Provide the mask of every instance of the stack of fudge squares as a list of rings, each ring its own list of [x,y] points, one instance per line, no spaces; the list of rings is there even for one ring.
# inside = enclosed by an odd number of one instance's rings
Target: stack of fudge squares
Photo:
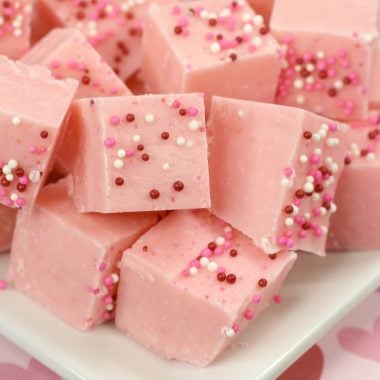
[[[9,280],[13,287],[76,329],[89,330],[107,322],[160,356],[206,367],[270,306],[281,302],[280,288],[298,255],[312,253],[324,257],[326,250],[379,250],[380,196],[377,190],[380,162],[377,152],[380,138],[380,49],[378,38],[380,7],[379,0],[351,0],[349,8],[344,0],[249,0],[13,0],[0,3],[0,252],[11,251]]]

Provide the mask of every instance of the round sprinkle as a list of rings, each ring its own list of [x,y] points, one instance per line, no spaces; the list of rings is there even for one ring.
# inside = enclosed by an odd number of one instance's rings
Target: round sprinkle
[[[226,278],[227,282],[230,284],[234,284],[236,281],[236,275],[234,274],[228,274]]]
[[[158,199],[160,196],[160,192],[156,189],[152,189],[149,194],[151,199]]]
[[[48,136],[48,132],[44,130],[44,132],[43,130],[40,134],[41,138],[46,139]]]
[[[212,242],[211,241],[208,245],[208,250],[209,248],[212,252],[213,251],[215,250],[217,246],[216,247],[216,243]]]
[[[224,272],[221,272],[217,274],[217,280],[221,282],[225,281],[227,276],[226,275]]]
[[[120,186],[124,185],[124,179],[121,177],[117,177],[115,180],[115,184],[118,186]]]
[[[144,149],[144,145],[140,144],[138,145],[137,146],[137,150],[139,151],[143,151]]]
[[[200,123],[196,120],[192,120],[190,121],[188,126],[191,131],[197,131],[199,129],[200,125]]]
[[[231,249],[229,253],[231,257],[236,257],[238,255],[238,251],[235,249]]]
[[[138,143],[141,141],[141,136],[136,134],[137,135],[133,135],[132,140],[133,142]]]
[[[270,254],[268,255],[271,260],[275,260],[277,258],[277,254]]]
[[[186,144],[186,139],[183,137],[178,137],[176,143],[178,144],[176,145],[182,146]]]
[[[161,134],[161,138],[164,140],[170,139],[169,138],[169,133],[165,131],[166,132],[162,132]]]
[[[154,115],[150,114],[147,114],[145,117],[145,121],[148,123],[153,123],[155,119]]]
[[[182,181],[176,181],[175,183],[174,181],[173,187],[175,191],[179,192],[183,190],[184,189],[184,185]]]
[[[120,169],[123,168],[124,164],[122,160],[120,159],[116,159],[113,164],[116,169]]]
[[[162,168],[164,171],[168,171],[170,168],[170,164],[166,163],[165,162],[162,166]]]
[[[112,147],[116,144],[116,140],[114,138],[110,137],[106,138],[106,139],[104,143],[107,148],[111,148]]]
[[[206,267],[209,263],[209,259],[206,257],[201,257],[200,261],[200,265],[203,267]]]
[[[12,119],[12,124],[13,126],[17,126],[21,124],[21,120],[20,117],[16,116],[15,115]]]
[[[126,118],[127,122],[133,122],[135,119],[135,115],[131,113],[130,113],[126,115]]]
[[[116,126],[120,124],[120,117],[116,116],[112,116],[110,119],[110,121],[111,125]]]
[[[218,264],[216,262],[212,261],[208,263],[207,268],[208,271],[213,273],[217,271],[218,267]]]
[[[142,155],[142,160],[144,161],[148,161],[150,157],[149,154],[145,153]]]
[[[304,138],[307,139],[311,139],[312,135],[313,134],[309,131],[305,131],[303,134]]]
[[[263,278],[258,281],[258,286],[262,288],[266,287],[267,285],[267,280]]]
[[[196,275],[198,273],[198,269],[197,268],[193,266],[194,267],[190,267],[189,272],[192,276]]]
[[[120,149],[119,151],[118,149],[117,156],[119,158],[125,158],[126,156],[126,151],[124,149]]]

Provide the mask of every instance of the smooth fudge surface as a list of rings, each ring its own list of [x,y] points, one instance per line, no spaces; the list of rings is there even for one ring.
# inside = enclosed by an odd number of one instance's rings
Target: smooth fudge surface
[[[287,66],[282,70],[277,91],[276,101],[281,104],[301,107],[325,116],[342,120],[350,120],[363,119],[367,116],[369,101],[368,95],[373,56],[378,36],[378,28],[379,2],[375,0],[337,0],[333,2],[326,0],[310,0],[306,1],[292,0],[275,1],[271,19],[270,28],[274,36],[287,47]]]
[[[0,55],[0,196],[0,203],[10,207],[20,207],[32,205],[52,165],[58,141],[64,129],[66,115],[76,91],[78,83],[74,80],[55,80],[46,68],[38,66],[29,66],[22,63],[12,61]]]
[[[374,55],[373,64],[371,75],[370,85],[369,92],[370,104],[371,108],[376,109],[380,109],[380,44],[378,44],[375,51]]]
[[[9,250],[11,246],[12,238],[15,224],[16,220],[17,210],[4,206],[0,204],[0,253]]]
[[[184,94],[182,95],[153,95],[107,98],[84,99],[74,102],[72,118],[70,122],[70,129],[79,135],[73,140],[78,141],[76,162],[73,169],[74,185],[74,200],[80,212],[96,211],[105,213],[116,212],[169,210],[175,209],[204,208],[210,207],[206,132],[205,127],[203,94]]]
[[[230,223],[254,240],[257,246],[269,253],[288,248],[312,252],[320,255],[324,254],[330,215],[336,211],[334,198],[337,182],[341,173],[348,144],[347,131],[349,127],[300,109],[269,104],[214,97],[208,121],[210,180],[212,211],[219,217]]]
[[[122,261],[116,318],[116,326],[122,331],[164,358],[180,360],[202,366],[209,364],[250,322],[271,304],[280,301],[278,290],[297,257],[293,252],[284,252],[269,256],[254,246],[253,242],[241,233],[212,215],[206,210],[183,210],[174,212],[140,238],[132,247],[124,253]]]
[[[337,212],[332,216],[327,244],[327,249],[334,250],[378,250],[380,246],[380,235],[378,231],[380,222],[380,194],[377,190],[379,186],[380,172],[380,160],[379,153],[380,131],[378,123],[369,123],[352,129],[349,135],[351,144],[345,159],[346,166],[339,181],[336,198]]]
[[[141,61],[141,47],[143,16],[145,11],[144,0],[113,0],[90,2],[85,2],[86,6],[82,6],[83,2],[74,0],[38,0],[37,7],[41,25],[38,25],[38,35],[43,34],[55,27],[72,27],[80,29],[103,58],[124,81],[139,69]]]
[[[1,21],[0,30],[0,53],[7,56],[12,59],[18,59],[29,49],[30,45],[31,25],[33,6],[34,0],[14,0],[12,1],[3,1],[0,10],[0,17]]]
[[[131,95],[130,91],[109,66],[91,45],[83,34],[78,29],[70,28],[57,28],[52,31],[35,45],[22,59],[23,63],[44,66],[50,69],[54,77],[58,79],[71,78],[79,81],[79,86],[76,94],[76,98],[94,97],[101,96],[112,96]]]
[[[119,270],[117,266],[124,250],[132,245],[140,235],[157,222],[157,215],[153,213],[137,213],[109,215],[97,214],[78,214],[68,192],[68,182],[64,180],[55,184],[44,187],[31,213],[19,212],[11,254],[10,278],[13,282],[15,288],[73,327],[82,330],[90,329],[113,317],[114,313]]]
[[[149,90],[154,93],[177,92],[204,92],[207,106],[211,95],[225,96],[269,102],[274,102],[277,80],[281,68],[283,52],[264,24],[263,17],[255,14],[245,1],[233,2],[226,0],[200,0],[189,2],[172,2],[165,4],[152,4],[148,11],[147,18],[144,28],[141,75]]]

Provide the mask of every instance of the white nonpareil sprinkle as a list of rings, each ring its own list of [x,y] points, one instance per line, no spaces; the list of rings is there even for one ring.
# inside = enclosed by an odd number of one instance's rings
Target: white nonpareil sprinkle
[[[290,217],[287,217],[284,222],[286,226],[290,227],[294,225],[294,219]]]
[[[20,117],[16,116],[15,115],[12,119],[12,125],[17,126],[21,124],[21,120]]]
[[[191,131],[197,131],[199,129],[200,125],[200,123],[196,120],[192,120],[190,121],[188,126]]]
[[[207,270],[210,272],[215,272],[217,270],[218,266],[218,264],[216,262],[212,261],[207,265]]]
[[[29,176],[28,177],[31,182],[35,183],[39,181],[41,177],[41,174],[39,170],[37,169],[33,169],[29,174]]]
[[[215,42],[213,43],[212,43],[210,47],[210,51],[213,53],[219,53],[221,51],[221,47],[219,43]]]
[[[203,267],[206,267],[209,263],[209,259],[206,257],[201,257],[200,261],[200,265]]]
[[[308,182],[304,184],[303,189],[306,193],[312,193],[314,190],[314,185],[312,183]]]
[[[133,142],[138,143],[141,141],[141,136],[136,134],[137,135],[133,135],[132,140]]]
[[[153,123],[155,119],[154,115],[150,114],[147,114],[145,117],[145,121],[148,123]]]
[[[112,279],[114,284],[119,282],[119,275],[115,273],[112,273],[111,276]]]
[[[120,149],[119,151],[118,149],[117,156],[117,157],[121,158],[125,158],[126,156],[126,151],[124,149]]]
[[[308,157],[305,155],[301,155],[299,159],[300,162],[303,163],[307,163],[308,161]]]
[[[182,137],[178,137],[176,141],[177,145],[182,146],[186,144],[186,140],[185,138],[181,136]]]
[[[224,237],[220,236],[215,239],[215,242],[218,246],[222,246],[225,242],[225,241]]]
[[[123,168],[124,164],[122,160],[120,159],[116,159],[113,164],[116,169],[120,169]]]
[[[166,163],[165,162],[162,166],[162,168],[164,171],[168,171],[170,168],[170,164]]]
[[[189,272],[192,276],[196,275],[198,273],[198,269],[196,267],[192,266],[191,268],[190,266]]]

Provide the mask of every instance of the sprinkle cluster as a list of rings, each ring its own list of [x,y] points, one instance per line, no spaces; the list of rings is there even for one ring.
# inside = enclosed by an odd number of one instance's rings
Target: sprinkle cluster
[[[109,88],[108,83],[111,77],[103,78],[99,76],[95,77],[93,71],[95,71],[91,61],[86,63],[86,62],[81,61],[74,59],[52,59],[49,66],[52,71],[53,75],[56,79],[64,79],[68,78],[77,79],[82,87],[83,88],[91,88],[93,93],[95,91],[100,94],[113,96],[121,94],[121,90],[120,86],[113,85]],[[101,63],[105,70],[109,69],[106,64]],[[118,78],[115,75],[114,80]]]
[[[26,15],[31,14],[32,10],[31,0],[13,0],[11,1],[2,1],[0,5],[0,37],[11,35],[14,37],[20,37],[23,35],[26,25],[29,21],[29,17]]]
[[[57,0],[60,4],[65,3],[67,6],[67,11],[68,15],[66,21],[68,25],[80,29],[89,40],[91,44],[95,47],[106,41],[108,45],[113,38],[118,35],[120,30],[125,30],[125,35],[133,38],[140,39],[142,35],[142,21],[136,17],[135,8],[136,6],[144,4],[145,0],[127,0],[123,1],[111,0]],[[125,62],[126,57],[130,56],[130,48],[124,38],[121,38],[111,42],[114,44],[113,68],[116,73],[119,74],[120,69]]]
[[[15,157],[12,157],[5,160],[0,159],[0,201],[10,207],[22,207],[26,204],[27,198],[26,194],[32,186],[40,181],[42,174],[37,166],[28,170],[23,166],[22,162]],[[41,140],[41,143],[37,145],[31,145],[25,154],[26,156],[35,155],[39,156],[36,162],[41,162],[41,158],[48,150],[49,132],[45,130],[43,130],[38,133],[37,140]],[[21,118],[17,116],[13,116],[11,119],[11,123],[12,127],[17,128],[22,124]]]
[[[289,96],[294,96],[296,105],[300,106],[314,105],[313,111],[320,112],[324,111],[321,102],[321,98],[325,102],[331,102],[339,110],[342,117],[348,117],[352,116],[357,106],[357,94],[360,90],[364,96],[366,90],[362,87],[360,72],[353,67],[352,57],[346,50],[342,49],[338,51],[333,55],[328,55],[322,50],[315,52],[299,52],[292,46],[295,40],[292,35],[284,35],[283,42],[287,47],[286,64],[281,73],[277,89],[276,102],[281,103],[286,102]],[[373,41],[358,39],[363,44],[370,43]],[[320,102],[317,104],[312,104],[315,102]]]
[[[328,190],[336,181],[335,175],[340,169],[339,163],[334,161],[332,157],[324,152],[326,149],[329,152],[340,144],[340,140],[336,135],[341,128],[336,122],[326,123],[321,125],[319,130],[313,133],[310,131],[304,131],[302,137],[305,142],[305,146],[311,148],[311,153],[300,154],[298,158],[299,165],[301,166],[300,171],[307,174],[298,176],[293,168],[287,167],[283,168],[283,178],[281,184],[289,189],[291,195],[291,202],[284,206],[283,211],[283,216],[284,230],[277,239],[277,246],[283,249],[292,249],[295,245],[295,239],[304,239],[311,235],[317,239],[327,234],[327,227],[321,224],[320,218],[336,212],[337,208],[334,202],[333,195]]]
[[[175,20],[173,28],[173,34],[184,39],[191,37],[191,24],[195,19],[201,20],[207,30],[204,37],[208,52],[222,60],[227,60],[234,62],[239,58],[239,54],[253,53],[259,49],[265,42],[269,31],[268,27],[264,25],[264,20],[262,16],[254,13],[246,4],[244,1],[231,1],[218,12],[209,10],[202,6],[190,7],[185,8],[177,4],[172,7],[171,12]]]
[[[124,174],[128,171],[128,166],[135,164],[139,162],[144,166],[149,165],[152,160],[162,160],[162,157],[156,157],[150,152],[149,147],[144,141],[142,134],[139,133],[139,127],[145,128],[150,124],[153,129],[149,132],[150,140],[152,135],[156,135],[154,146],[161,145],[168,148],[192,149],[196,143],[193,139],[186,138],[180,135],[173,137],[166,129],[160,130],[154,127],[156,123],[161,124],[153,111],[141,115],[140,113],[136,114],[129,110],[123,115],[111,115],[108,121],[110,127],[108,137],[105,138],[104,145],[111,163],[117,174],[114,179],[114,186],[118,187],[129,186],[128,181]],[[168,107],[187,123],[188,130],[192,133],[200,132],[204,133],[205,129],[202,121],[199,109],[195,106],[186,106],[177,99],[173,98],[169,98],[164,101]],[[187,185],[184,179],[179,177],[172,182],[169,188],[157,188],[153,187],[143,196],[153,201],[157,200],[164,194],[169,194],[169,196],[186,192]],[[113,132],[114,128],[127,128],[129,137],[118,140]],[[170,172],[176,163],[163,161],[160,164],[162,171],[162,176]]]

